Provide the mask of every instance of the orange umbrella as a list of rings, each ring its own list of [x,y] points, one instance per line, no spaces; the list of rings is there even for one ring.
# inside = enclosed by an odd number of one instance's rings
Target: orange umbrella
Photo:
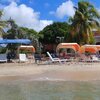
[[[58,51],[60,49],[65,49],[69,48],[74,50],[75,52],[76,50],[74,46],[63,46],[59,47],[56,51]]]
[[[21,45],[18,49],[21,50],[25,50],[33,52],[35,52],[35,48],[32,46]]]
[[[79,51],[80,50],[80,46],[76,43],[62,43],[58,44],[58,45],[56,49],[57,50],[59,50],[61,48],[71,48],[75,50],[75,51]]]
[[[97,50],[100,51],[100,45],[96,45]]]
[[[89,47],[91,48],[87,47],[85,48],[85,52],[96,53],[98,51],[96,50],[98,49],[94,48]]]
[[[82,46],[81,47],[80,52],[83,53],[88,52],[92,53],[96,53],[98,50],[95,45],[84,45]]]

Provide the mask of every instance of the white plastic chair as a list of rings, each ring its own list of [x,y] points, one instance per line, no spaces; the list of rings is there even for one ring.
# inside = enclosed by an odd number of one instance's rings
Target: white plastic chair
[[[55,58],[54,59],[48,51],[47,54],[49,57],[52,63],[53,62],[59,62],[61,64],[63,62],[69,61],[66,59]]]
[[[7,62],[7,55],[5,54],[0,54],[0,62]]]
[[[92,61],[95,62],[100,62],[99,58],[97,57],[95,56],[97,55],[93,55],[92,57]]]
[[[20,62],[24,62],[28,61],[27,56],[26,58],[26,54],[19,54],[19,60]]]

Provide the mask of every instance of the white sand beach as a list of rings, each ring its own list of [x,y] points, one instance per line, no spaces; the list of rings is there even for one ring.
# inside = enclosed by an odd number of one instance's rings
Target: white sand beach
[[[4,63],[0,64],[0,80],[25,80],[23,79],[27,80],[31,79],[32,80],[50,80],[55,81],[55,80],[72,81],[85,81],[100,80],[100,63],[96,63],[96,62],[94,63],[82,63],[78,64],[80,63],[75,64],[77,63],[69,64],[71,63],[61,64],[51,64],[43,65],[39,65],[32,63]]]

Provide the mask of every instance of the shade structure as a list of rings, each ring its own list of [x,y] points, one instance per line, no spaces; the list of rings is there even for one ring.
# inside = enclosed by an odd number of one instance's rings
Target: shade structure
[[[80,50],[80,46],[76,43],[62,43],[58,44],[58,45],[56,49],[57,52],[60,48],[70,48],[74,50],[75,51],[79,51]]]
[[[15,43],[26,44],[30,44],[32,42],[28,39],[0,39],[0,44],[4,44]]]
[[[0,48],[6,47],[8,45],[6,44],[0,44]]]
[[[19,46],[18,50],[21,51],[19,50],[24,50],[29,51],[34,53],[35,51],[35,50],[34,46],[30,45],[23,45]]]
[[[97,50],[100,51],[100,45],[96,45]]]
[[[83,45],[82,47],[81,45],[80,52],[83,53],[88,52],[92,53],[96,53],[96,52],[100,51],[100,45]]]

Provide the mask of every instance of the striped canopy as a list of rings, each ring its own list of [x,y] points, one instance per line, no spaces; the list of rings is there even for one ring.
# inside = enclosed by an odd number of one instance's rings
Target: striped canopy
[[[0,44],[4,44],[15,43],[26,44],[30,44],[32,42],[28,39],[0,39]]]
[[[81,53],[89,52],[91,53],[95,53],[99,51],[100,51],[100,45],[83,45],[83,47],[82,45],[80,49]]]
[[[23,45],[19,46],[18,50],[24,50],[28,51],[35,52],[35,48],[31,45]]]
[[[62,43],[58,44],[58,45],[56,49],[57,52],[60,48],[70,48],[74,50],[75,51],[79,51],[80,50],[80,46],[76,43]]]

